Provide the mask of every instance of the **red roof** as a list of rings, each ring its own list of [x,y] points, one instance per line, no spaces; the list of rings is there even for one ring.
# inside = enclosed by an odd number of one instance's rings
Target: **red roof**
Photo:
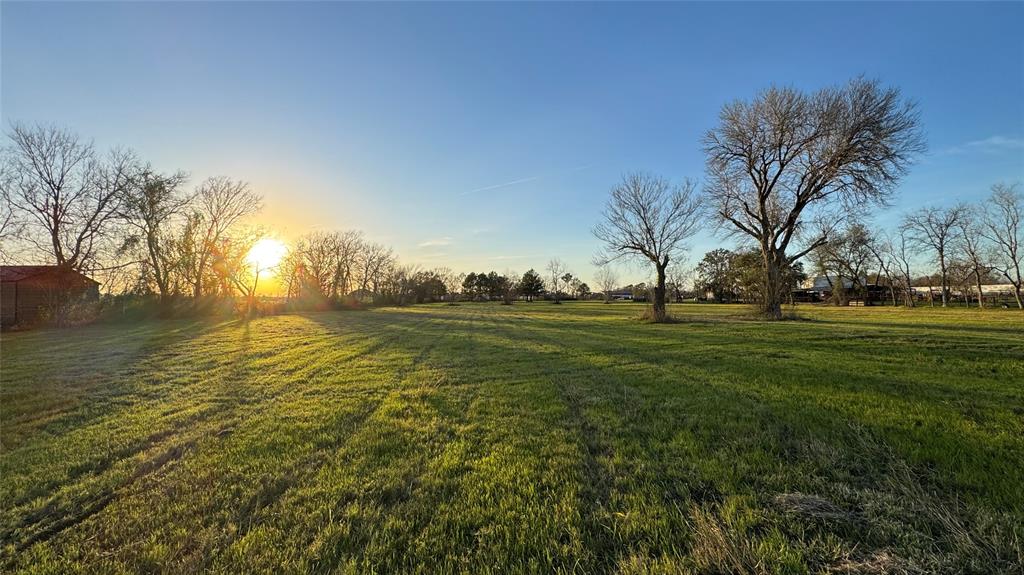
[[[56,273],[65,274],[72,274],[93,283],[100,283],[79,272],[62,268],[54,265],[16,265],[14,266],[0,266],[0,282],[18,282],[33,277],[45,274],[52,274]]]

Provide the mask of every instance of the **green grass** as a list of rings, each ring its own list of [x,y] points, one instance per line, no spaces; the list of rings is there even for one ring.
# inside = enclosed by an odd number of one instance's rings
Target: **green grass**
[[[2,335],[0,571],[39,573],[311,573],[380,572],[623,573],[1022,572],[1024,556],[1024,316],[1014,311],[803,308],[804,321],[769,323],[749,319],[745,307],[676,305],[677,324],[653,325],[637,321],[640,305],[471,304],[268,317],[246,323],[169,321]]]

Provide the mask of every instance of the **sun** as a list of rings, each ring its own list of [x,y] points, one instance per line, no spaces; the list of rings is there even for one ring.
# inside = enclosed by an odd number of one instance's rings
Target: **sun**
[[[254,244],[247,254],[246,261],[253,266],[258,271],[266,271],[276,267],[287,252],[287,246],[279,240],[270,238],[263,238]]]

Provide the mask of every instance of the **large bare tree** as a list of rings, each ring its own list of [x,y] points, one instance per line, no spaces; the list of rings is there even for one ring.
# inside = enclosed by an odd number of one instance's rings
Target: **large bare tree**
[[[97,268],[103,251],[114,247],[119,205],[137,170],[137,162],[130,150],[114,149],[104,158],[97,157],[92,144],[81,140],[78,136],[66,130],[42,125],[31,127],[18,124],[8,134],[11,144],[5,151],[4,195],[9,198],[15,217],[23,217],[24,241],[57,265],[76,270]]]
[[[212,261],[228,237],[228,231],[242,219],[259,211],[262,203],[262,198],[251,190],[246,182],[235,181],[227,177],[220,176],[207,179],[200,186],[195,195],[194,208],[188,219],[183,240],[182,263],[183,270],[192,286],[193,296],[197,299],[202,297],[210,275]]]
[[[183,171],[167,175],[158,173],[147,167],[138,176],[126,192],[120,204],[120,215],[127,227],[126,246],[137,247],[141,253],[139,260],[145,273],[157,287],[162,308],[167,306],[173,293],[178,289],[178,269],[180,262],[172,248],[174,237],[176,220],[183,217],[192,196],[182,193],[181,188],[188,177]]]
[[[604,243],[604,251],[597,256],[595,263],[606,264],[621,258],[638,258],[654,265],[656,276],[651,319],[658,322],[666,320],[666,271],[670,263],[679,257],[685,248],[685,241],[698,231],[703,211],[701,202],[696,192],[696,184],[688,179],[675,187],[665,178],[638,172],[624,176],[622,182],[612,190],[604,211],[602,220],[593,230],[594,235]]]
[[[909,232],[909,237],[920,247],[931,251],[939,268],[942,307],[947,307],[949,300],[949,267],[951,251],[957,238],[957,232],[962,224],[969,216],[969,208],[961,204],[948,208],[925,207],[904,217],[903,225]]]
[[[767,318],[781,319],[783,269],[828,240],[828,232],[845,213],[885,203],[917,153],[925,149],[914,104],[903,99],[896,88],[882,88],[876,81],[858,78],[843,86],[808,94],[792,88],[768,88],[751,101],[737,101],[723,106],[718,127],[705,134],[704,147],[707,157],[707,190],[721,224],[732,234],[753,239],[760,250],[763,263],[764,299],[761,310]],[[826,224],[812,232],[809,224],[815,218]]]
[[[1012,284],[1018,309],[1024,310],[1024,303],[1022,299],[1024,258],[1024,195],[1019,190],[1017,185],[1009,185],[1000,183],[993,186],[991,195],[987,202],[983,228],[985,235],[993,245],[996,256],[993,267]]]

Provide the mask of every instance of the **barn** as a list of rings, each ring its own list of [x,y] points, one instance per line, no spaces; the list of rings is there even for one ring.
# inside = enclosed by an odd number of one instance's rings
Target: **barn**
[[[5,326],[33,324],[44,313],[58,310],[62,306],[84,299],[99,299],[99,283],[79,272],[58,266],[29,265],[27,266],[0,266],[0,325]]]

